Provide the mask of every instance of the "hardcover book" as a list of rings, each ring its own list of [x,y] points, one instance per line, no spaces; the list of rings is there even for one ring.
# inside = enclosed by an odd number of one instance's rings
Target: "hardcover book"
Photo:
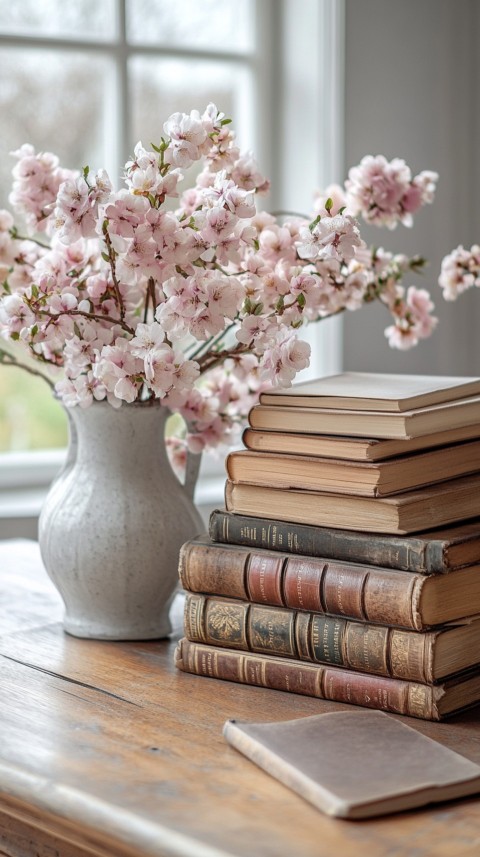
[[[410,439],[387,439],[367,438],[261,430],[246,428],[243,434],[243,444],[252,451],[271,452],[345,459],[352,461],[380,461],[397,456],[402,456],[426,449],[451,446],[462,441],[480,438],[480,428],[476,423],[455,429],[437,432]]]
[[[480,672],[476,671],[432,685],[357,672],[342,668],[308,663],[301,661],[222,648],[189,641],[184,637],[179,643],[175,652],[175,663],[178,669],[197,675],[283,691],[407,715],[429,720],[440,720],[456,712],[477,704],[480,700]]]
[[[272,406],[261,404],[254,406],[249,413],[249,423],[252,428],[286,432],[313,433],[370,438],[380,438],[405,439],[418,437],[436,432],[462,428],[467,425],[478,425],[480,418],[480,397],[473,397],[403,412],[388,412],[361,410],[349,410],[278,406]]]
[[[303,455],[293,455],[243,450],[230,453],[226,460],[227,473],[231,481],[287,489],[323,490],[329,492],[375,497],[388,496],[480,471],[480,441],[476,440],[471,442],[377,463],[357,462]]]
[[[328,815],[356,819],[382,815],[477,793],[480,789],[480,766],[396,719],[381,712],[333,712],[289,721],[257,724],[227,720],[223,732],[226,741],[264,770]]]
[[[480,522],[478,518],[468,522],[440,529],[418,533],[414,536],[398,537],[380,534],[373,535],[342,529],[321,527],[292,522],[283,522],[270,516],[263,518],[246,515],[235,514],[222,510],[214,510],[209,519],[209,535],[214,542],[302,554],[405,570],[423,574],[444,573],[456,568],[480,562]]]
[[[185,590],[196,593],[234,598],[261,604],[348,618],[360,621],[418,630],[451,622],[480,613],[480,565],[470,566],[445,574],[425,575],[296,555],[287,555],[258,549],[252,551],[245,547],[221,545],[199,538],[185,543],[180,551],[179,572],[181,582]]]
[[[260,403],[268,405],[284,405],[294,407],[304,407],[403,412],[480,394],[480,378],[470,377],[450,377],[346,372],[294,385],[287,389],[278,389],[262,393],[260,397]]]
[[[480,473],[389,497],[365,497],[321,491],[294,489],[284,490],[280,488],[227,481],[225,495],[227,511],[259,517],[274,517],[280,520],[327,527],[350,528],[354,530],[395,534],[410,533],[462,521],[480,515]]]
[[[480,620],[434,631],[421,633],[284,608],[272,607],[217,597],[189,594],[186,599],[184,625],[185,635],[189,641],[325,664],[396,678],[432,683],[480,665]]]

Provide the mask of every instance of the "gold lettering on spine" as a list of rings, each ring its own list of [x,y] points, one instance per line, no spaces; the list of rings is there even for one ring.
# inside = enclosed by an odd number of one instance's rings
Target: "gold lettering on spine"
[[[302,609],[305,609],[302,593],[302,588],[303,574],[305,566],[302,562],[301,564],[298,564],[296,572],[296,587],[298,603]]]
[[[336,591],[337,607],[338,611],[341,615],[345,615],[345,608],[343,602],[343,590],[345,579],[345,575],[342,570],[338,575],[336,587]]]
[[[408,687],[408,696],[407,709],[406,713],[415,716],[422,718],[428,718],[434,712],[431,712],[431,690],[428,686],[424,686],[416,684],[413,684]]]

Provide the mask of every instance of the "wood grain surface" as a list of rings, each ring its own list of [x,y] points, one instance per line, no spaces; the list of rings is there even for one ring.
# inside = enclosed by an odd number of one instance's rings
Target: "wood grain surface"
[[[463,857],[480,854],[480,801],[473,798],[372,821],[352,822],[329,819],[259,769],[225,743],[221,728],[227,718],[260,721],[287,719],[351,707],[187,675],[173,669],[174,640],[169,642],[110,643],[79,640],[63,634],[58,598],[46,581],[35,543],[0,543],[0,854],[9,857],[195,857],[409,857]],[[478,708],[439,725],[405,718],[409,725],[480,763],[480,712]]]

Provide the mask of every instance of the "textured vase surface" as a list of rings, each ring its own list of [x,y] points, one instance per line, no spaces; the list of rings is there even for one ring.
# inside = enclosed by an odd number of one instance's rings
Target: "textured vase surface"
[[[71,446],[68,463],[53,484],[40,515],[39,538],[42,557],[47,571],[65,602],[65,631],[79,637],[115,640],[163,638],[171,631],[169,611],[178,581],[178,555],[181,544],[205,528],[187,488],[181,484],[171,469],[165,446],[164,430],[169,411],[158,404],[128,404],[116,410],[107,403],[98,402],[85,409],[77,407],[70,410]]]

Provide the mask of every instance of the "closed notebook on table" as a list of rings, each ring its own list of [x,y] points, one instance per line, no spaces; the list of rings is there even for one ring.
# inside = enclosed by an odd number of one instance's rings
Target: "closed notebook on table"
[[[289,721],[268,723],[244,723],[229,719],[225,724],[223,734],[228,743],[265,771],[328,815],[354,819],[373,817],[474,794],[480,791],[480,766],[383,712],[333,712]]]

